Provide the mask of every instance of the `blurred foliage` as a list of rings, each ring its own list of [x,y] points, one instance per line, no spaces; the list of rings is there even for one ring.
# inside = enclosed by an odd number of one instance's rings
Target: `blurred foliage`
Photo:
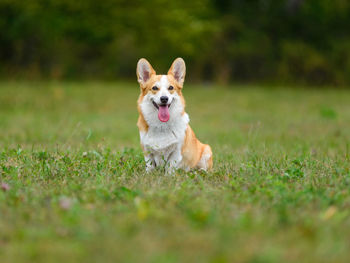
[[[99,1],[87,0],[33,0],[29,1],[15,0],[0,0],[0,73],[3,78],[13,77],[66,79],[77,78],[98,78],[109,79],[134,77],[136,62],[141,57],[146,57],[161,72],[165,72],[174,58],[181,56],[187,62],[190,81],[214,81],[224,83],[232,81],[257,81],[320,84],[331,84],[346,85],[350,83],[350,2],[346,0],[195,0],[188,1],[180,0],[175,1],[155,0],[144,1],[110,0]]]

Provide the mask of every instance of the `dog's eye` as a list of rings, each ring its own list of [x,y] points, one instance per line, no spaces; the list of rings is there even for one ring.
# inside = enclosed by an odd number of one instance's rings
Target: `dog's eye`
[[[158,87],[154,86],[153,85],[152,90],[158,90]]]
[[[168,90],[173,90],[175,88],[173,86],[169,86]]]

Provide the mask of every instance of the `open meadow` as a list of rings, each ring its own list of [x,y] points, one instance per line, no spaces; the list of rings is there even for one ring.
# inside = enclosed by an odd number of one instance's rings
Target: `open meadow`
[[[211,145],[214,153],[214,170],[208,173],[178,171],[175,176],[165,176],[162,170],[145,175],[143,156],[139,144],[136,103],[140,88],[136,83],[95,82],[91,83],[29,82],[1,82],[0,88],[0,262],[237,262],[350,262],[350,91],[321,88],[272,88],[253,86],[224,87],[185,85],[184,92],[192,127],[200,140]]]

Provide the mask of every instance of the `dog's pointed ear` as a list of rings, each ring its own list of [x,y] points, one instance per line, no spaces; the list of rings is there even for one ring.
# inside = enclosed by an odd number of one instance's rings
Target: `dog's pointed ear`
[[[151,77],[152,75],[156,74],[155,70],[153,69],[151,65],[146,59],[142,58],[138,61],[137,66],[137,70],[136,70],[138,82],[143,86]]]
[[[186,72],[186,68],[184,60],[182,58],[178,58],[176,59],[175,59],[170,68],[168,72],[169,75],[172,75],[182,88],[184,81]]]

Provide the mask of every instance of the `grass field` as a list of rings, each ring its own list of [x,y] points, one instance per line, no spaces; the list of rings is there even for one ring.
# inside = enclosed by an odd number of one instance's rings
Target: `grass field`
[[[350,91],[319,89],[270,89],[255,87],[234,87],[230,88],[185,86],[184,91],[192,127],[201,141],[211,144],[214,154],[214,170],[208,174],[179,172],[173,177],[164,177],[162,171],[146,174],[138,136],[136,102],[139,90],[136,83],[0,83],[0,262],[230,262],[350,262]]]

